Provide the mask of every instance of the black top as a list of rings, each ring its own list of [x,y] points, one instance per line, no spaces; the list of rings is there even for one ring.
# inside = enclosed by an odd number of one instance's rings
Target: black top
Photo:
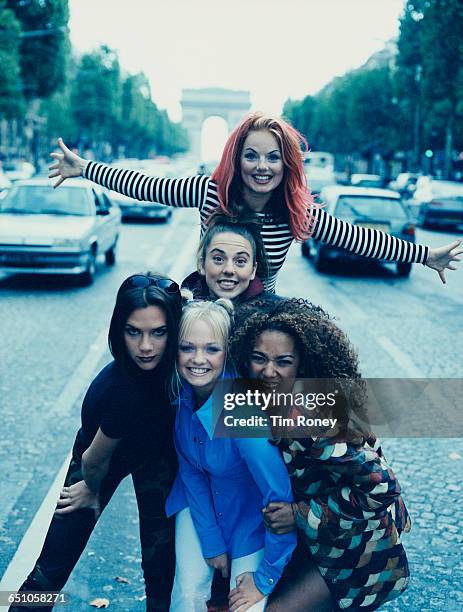
[[[134,467],[143,462],[148,458],[171,457],[175,463],[175,453],[173,437],[174,412],[167,395],[164,377],[154,370],[150,371],[143,371],[134,364],[123,367],[114,361],[104,368],[92,382],[84,398],[81,415],[82,426],[77,435],[73,453],[76,460],[80,461],[83,453],[90,445],[99,427],[107,437],[121,439],[113,456],[113,460],[120,460],[129,467]]]

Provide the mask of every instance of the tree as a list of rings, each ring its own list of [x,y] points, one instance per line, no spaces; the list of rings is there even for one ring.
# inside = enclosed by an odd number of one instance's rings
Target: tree
[[[119,137],[118,133],[120,128],[122,87],[120,69],[117,53],[106,46],[101,46],[97,51],[83,55],[79,63],[72,88],[71,97],[74,118],[81,130],[81,140],[88,144],[95,142],[102,148],[106,142],[114,148],[117,144]]]
[[[75,120],[72,104],[72,84],[74,80],[76,72],[76,60],[71,57],[68,62],[67,78],[60,88],[56,91],[47,99],[41,102],[40,115],[44,117],[46,121],[46,143],[55,142],[58,136],[61,136],[69,146],[77,146],[79,139],[79,130]]]
[[[7,8],[6,9],[5,0],[0,0],[0,116],[9,119],[18,118],[24,113],[24,107],[22,91],[22,84],[20,76],[20,58],[19,51],[21,27],[19,22],[16,18],[14,12]]]
[[[69,43],[67,31],[67,24],[69,19],[68,0],[6,0],[8,7],[14,12],[22,27],[23,32],[20,47],[20,58],[21,72],[24,89],[24,95],[29,99],[49,97],[65,79],[66,62],[69,51]]]
[[[461,59],[463,52],[463,3],[459,0],[433,0],[426,8],[423,19],[422,43],[423,67],[423,91],[429,107],[432,113],[435,135],[439,132],[444,135],[445,149],[444,176],[450,179],[456,119],[462,116],[461,95],[463,91],[463,70]]]

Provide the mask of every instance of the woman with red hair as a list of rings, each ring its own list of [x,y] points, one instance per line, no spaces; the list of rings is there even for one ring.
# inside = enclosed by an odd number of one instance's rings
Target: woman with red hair
[[[315,204],[308,188],[304,171],[301,144],[308,146],[302,135],[283,119],[270,117],[256,111],[245,117],[229,136],[220,162],[211,177],[199,176],[177,179],[170,179],[146,176],[138,172],[115,168],[81,158],[68,149],[60,138],[57,142],[62,152],[50,154],[57,161],[50,166],[50,178],[59,178],[54,186],[58,187],[66,178],[82,176],[110,189],[139,200],[156,202],[175,207],[195,207],[199,209],[203,231],[211,214],[219,208],[231,216],[237,216],[243,210],[253,212],[261,223],[261,233],[269,260],[269,274],[263,281],[266,289],[274,293],[277,276],[293,240],[301,241],[310,236],[334,246],[376,259],[424,264],[438,272],[441,279],[445,283],[444,269],[455,269],[453,263],[463,251],[459,241],[434,249],[404,241],[374,229],[353,225],[329,215],[319,205]]]

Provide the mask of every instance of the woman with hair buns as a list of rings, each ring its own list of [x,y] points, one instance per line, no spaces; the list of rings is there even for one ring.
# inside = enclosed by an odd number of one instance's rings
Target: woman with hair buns
[[[407,587],[409,580],[409,567],[399,534],[410,529],[410,520],[402,498],[400,486],[392,470],[388,465],[376,438],[369,430],[364,404],[364,392],[356,354],[345,335],[322,310],[302,300],[284,298],[273,304],[263,304],[253,310],[244,305],[231,342],[230,350],[239,374],[246,378],[252,378],[269,391],[292,393],[298,379],[335,379],[334,385],[349,401],[336,403],[337,428],[320,434],[290,428],[274,432],[274,444],[281,452],[291,479],[295,503],[283,501],[266,505],[264,512],[266,525],[272,533],[287,533],[297,529],[300,541],[294,556],[268,602],[267,611],[320,612],[343,609],[370,611],[399,596]],[[285,416],[291,416],[297,407],[284,405]],[[319,408],[319,416],[332,416],[328,407]],[[231,602],[240,596],[240,584],[230,595]]]
[[[197,270],[184,279],[181,287],[191,290],[195,300],[208,300],[222,298],[230,299],[234,304],[242,303],[260,296],[273,295],[266,292],[261,279],[267,275],[268,269],[268,262],[265,249],[263,244],[259,226],[252,217],[244,216],[237,219],[215,212],[211,217],[197,249]]]
[[[218,380],[227,376],[227,350],[233,306],[229,300],[220,299],[215,302],[191,302],[184,309],[180,325],[177,367],[181,387],[176,403],[177,412],[174,437],[179,461],[179,476],[167,502],[167,514],[176,516],[176,568],[171,607],[171,612],[205,612],[210,593],[214,568],[230,579],[232,587],[241,585],[240,597],[230,607],[231,611],[263,610],[267,596],[273,590],[290,558],[296,542],[295,533],[277,535],[265,530],[261,508],[274,500],[284,499],[289,503],[293,500],[288,474],[277,449],[265,439],[212,438],[213,432],[211,394]]]
[[[74,444],[70,466],[39,559],[19,591],[26,592],[61,591],[83,551],[100,515],[123,479],[131,474],[138,504],[142,561],[146,592],[146,612],[168,612],[174,572],[174,525],[165,512],[165,502],[177,474],[177,461],[173,440],[174,415],[168,393],[177,347],[178,326],[182,310],[182,298],[178,284],[163,275],[148,272],[133,275],[124,280],[118,291],[109,329],[109,346],[113,359],[93,380],[83,401],[81,418],[82,422]],[[10,607],[10,612],[21,612],[27,605]],[[39,607],[35,604],[29,607],[46,612],[54,606]]]
[[[66,147],[62,140],[58,139],[59,152],[50,154],[56,161],[50,167],[50,178],[57,178],[55,188],[69,177],[83,176],[108,188],[139,200],[157,202],[170,206],[199,208],[203,233],[211,214],[219,209],[231,216],[239,216],[242,212],[252,213],[260,224],[260,230],[269,260],[269,273],[262,280],[267,291],[274,292],[278,273],[284,262],[293,239],[301,241],[309,236],[331,245],[375,259],[424,264],[438,272],[441,279],[445,283],[444,269],[456,270],[454,263],[462,252],[460,239],[440,248],[431,248],[407,242],[375,229],[353,225],[329,215],[320,206],[315,204],[308,188],[304,172],[301,145],[308,146],[303,136],[282,118],[267,116],[260,112],[254,112],[243,119],[231,133],[225,145],[221,160],[211,177],[203,175],[179,179],[152,177],[133,171],[116,168],[81,158]]]

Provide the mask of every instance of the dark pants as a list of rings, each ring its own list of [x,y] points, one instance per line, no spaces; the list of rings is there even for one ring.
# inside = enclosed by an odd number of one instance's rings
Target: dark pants
[[[100,493],[101,511],[106,506],[122,479],[130,473],[132,477],[138,505],[143,570],[147,597],[147,611],[168,611],[175,567],[174,520],[166,518],[164,506],[173,478],[172,468],[167,462],[146,460],[143,464],[135,469],[125,469],[113,461],[108,474],[102,482]],[[93,510],[85,508],[65,515],[54,515],[49,528],[42,551],[31,573],[21,587],[20,591],[61,591],[79,559],[96,524]],[[64,486],[69,486],[83,479],[80,464],[73,459],[70,464]],[[20,612],[26,608],[11,606],[9,612]],[[38,608],[34,607],[36,611],[48,612],[52,606]]]

